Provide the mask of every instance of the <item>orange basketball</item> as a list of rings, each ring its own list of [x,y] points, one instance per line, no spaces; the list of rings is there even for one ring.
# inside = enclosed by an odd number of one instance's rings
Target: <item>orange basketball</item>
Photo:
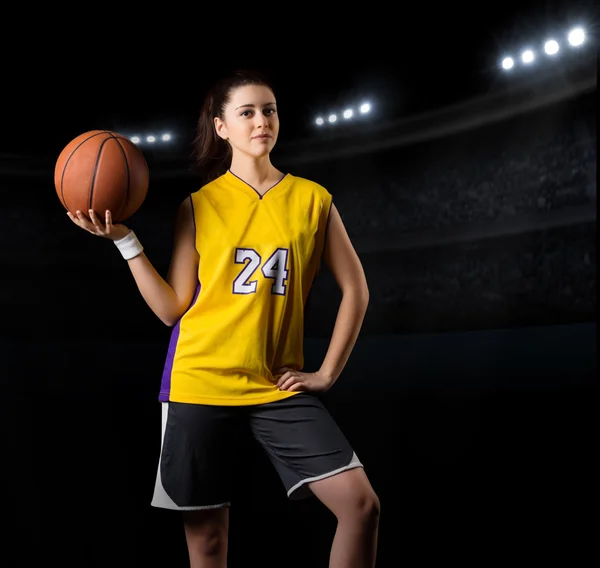
[[[68,143],[59,155],[55,166],[54,181],[57,194],[64,208],[74,214],[79,210],[87,217],[90,209],[94,210],[98,219],[104,223],[106,210],[110,210],[113,223],[122,222],[133,215],[141,206],[146,197],[149,183],[149,171],[147,163],[141,151],[128,139],[114,132],[103,130],[92,130],[78,136]]]

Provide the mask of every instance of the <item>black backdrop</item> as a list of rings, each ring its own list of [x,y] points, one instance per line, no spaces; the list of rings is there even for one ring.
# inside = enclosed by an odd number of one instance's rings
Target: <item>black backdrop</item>
[[[323,398],[353,444],[382,502],[378,567],[433,565],[441,561],[480,566],[494,562],[539,564],[562,558],[563,565],[582,566],[590,550],[596,439],[596,253],[596,178],[595,92],[519,118],[517,123],[494,124],[463,135],[346,160],[300,165],[291,172],[313,178],[331,190],[366,269],[372,298],[362,335],[341,379]],[[150,508],[159,450],[160,420],[158,389],[170,332],[145,306],[126,265],[110,242],[89,236],[73,226],[59,207],[49,170],[36,176],[3,174],[2,259],[2,461],[5,565],[36,566],[45,563],[83,567],[186,566],[187,558],[179,514]],[[243,459],[231,513],[230,566],[325,567],[335,519],[314,499],[290,503],[265,457],[249,444]],[[130,222],[160,274],[167,274],[176,205],[195,187],[192,179],[154,177],[146,203]],[[325,267],[316,281],[306,325],[306,370],[315,369],[325,352],[340,297]],[[539,135],[515,136],[515,130]]]

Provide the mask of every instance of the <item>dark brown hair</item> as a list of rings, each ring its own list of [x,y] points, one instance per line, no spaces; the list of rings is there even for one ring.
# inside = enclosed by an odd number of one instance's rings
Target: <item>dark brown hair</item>
[[[239,87],[250,85],[261,85],[273,90],[272,86],[264,74],[260,71],[247,69],[238,69],[220,78],[209,91],[205,98],[196,127],[196,133],[193,145],[193,154],[196,167],[201,175],[209,182],[224,174],[231,165],[231,148],[228,142],[217,135],[214,123],[214,117],[224,118],[224,109],[229,102],[233,91]]]

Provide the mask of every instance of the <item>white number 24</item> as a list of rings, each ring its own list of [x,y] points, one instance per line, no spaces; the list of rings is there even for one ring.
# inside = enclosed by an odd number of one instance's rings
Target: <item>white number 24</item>
[[[283,248],[276,249],[274,253],[262,264],[262,259],[256,250],[249,248],[237,248],[235,252],[235,264],[247,264],[234,281],[232,292],[235,294],[248,294],[255,293],[257,288],[257,280],[250,281],[250,279],[257,269],[262,265],[262,273],[265,278],[269,278],[274,280],[271,291],[274,295],[285,295],[286,289],[285,283],[286,283],[289,271],[286,269],[288,256],[288,250]]]

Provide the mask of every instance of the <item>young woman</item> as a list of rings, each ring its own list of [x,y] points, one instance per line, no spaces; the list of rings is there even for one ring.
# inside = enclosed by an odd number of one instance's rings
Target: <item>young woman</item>
[[[162,403],[162,442],[152,506],[182,511],[191,568],[226,567],[231,469],[240,428],[249,428],[272,462],[292,500],[314,495],[338,517],[329,566],[339,568],[370,568],[375,565],[380,503],[355,452],[315,393],[327,391],[340,376],[358,336],[370,297],[364,271],[330,195],[320,184],[278,170],[269,159],[280,129],[275,95],[265,77],[242,70],[222,79],[207,95],[199,118],[195,146],[200,168],[207,174],[208,183],[187,197],[180,206],[176,220],[173,253],[166,281],[154,270],[135,234],[122,224],[112,225],[110,210],[102,224],[90,211],[91,223],[81,212],[71,220],[93,234],[113,240],[129,265],[143,298],[160,320],[173,329],[162,378],[159,399]],[[329,348],[319,370],[303,371],[303,318],[306,299],[323,258],[343,293]]]

